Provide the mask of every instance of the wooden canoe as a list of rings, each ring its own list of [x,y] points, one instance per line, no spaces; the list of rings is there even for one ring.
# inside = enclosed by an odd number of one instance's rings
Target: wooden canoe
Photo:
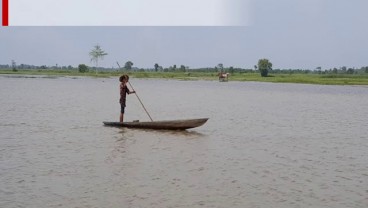
[[[107,126],[123,127],[132,128],[153,129],[174,130],[183,130],[198,127],[204,124],[209,119],[207,118],[201,118],[199,119],[195,119],[175,120],[160,121],[156,121],[148,122],[150,121],[144,122],[138,122],[140,121],[134,122],[122,122],[124,123],[116,122],[102,122]]]

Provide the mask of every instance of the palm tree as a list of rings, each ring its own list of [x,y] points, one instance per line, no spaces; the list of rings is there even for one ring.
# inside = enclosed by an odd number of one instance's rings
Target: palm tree
[[[99,59],[103,59],[105,55],[109,55],[101,49],[100,45],[96,44],[98,45],[94,46],[94,47],[89,54],[91,58],[91,61],[94,62],[95,62],[96,68],[96,73],[97,75],[98,61]]]

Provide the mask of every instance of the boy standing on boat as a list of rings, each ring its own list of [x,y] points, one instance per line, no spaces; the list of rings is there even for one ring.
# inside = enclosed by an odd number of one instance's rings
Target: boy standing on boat
[[[121,82],[120,85],[120,101],[119,101],[121,106],[120,121],[122,123],[124,119],[124,115],[126,104],[126,94],[136,93],[134,92],[136,91],[130,91],[127,86],[127,82],[129,81],[129,76],[127,75],[122,75],[121,77],[120,75],[119,81]]]

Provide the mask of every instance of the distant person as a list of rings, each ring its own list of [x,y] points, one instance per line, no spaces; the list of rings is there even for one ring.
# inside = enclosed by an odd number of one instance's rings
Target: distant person
[[[136,91],[130,91],[127,86],[127,82],[129,81],[129,76],[127,75],[122,75],[121,77],[120,75],[119,81],[121,82],[120,85],[120,101],[119,101],[121,106],[120,121],[122,123],[124,119],[124,115],[126,104],[126,94],[136,93],[134,92]]]

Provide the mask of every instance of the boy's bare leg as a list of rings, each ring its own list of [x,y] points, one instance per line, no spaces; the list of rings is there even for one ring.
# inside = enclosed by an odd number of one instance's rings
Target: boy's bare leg
[[[120,115],[120,122],[122,123],[124,118],[124,114],[122,112]]]

